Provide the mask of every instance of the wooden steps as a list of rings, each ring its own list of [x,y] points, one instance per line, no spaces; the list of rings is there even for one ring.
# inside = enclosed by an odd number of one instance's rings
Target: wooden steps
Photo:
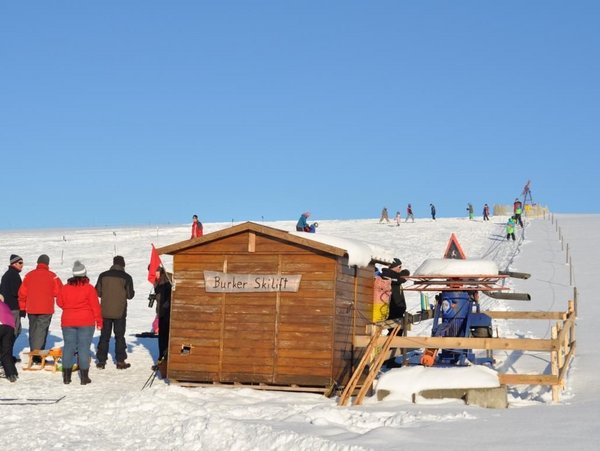
[[[394,327],[386,337],[384,343],[373,360],[372,355],[376,348],[381,337],[382,331],[385,329],[380,325],[376,325],[376,330],[367,346],[359,363],[343,391],[338,404],[345,407],[357,387],[363,373],[368,365],[368,371],[366,377],[355,398],[354,405],[361,405],[373,382],[385,360],[387,359],[391,344],[393,340],[402,328],[402,324],[394,321]]]

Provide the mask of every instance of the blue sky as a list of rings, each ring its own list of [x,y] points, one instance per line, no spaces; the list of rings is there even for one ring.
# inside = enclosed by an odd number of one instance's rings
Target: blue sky
[[[600,2],[594,1],[275,1],[1,1],[0,12],[0,142],[3,183],[1,228],[187,223],[196,212],[203,222],[292,219],[311,209],[314,219],[377,218],[383,205],[393,213],[412,203],[416,216],[428,216],[430,201],[436,205],[439,216],[464,216],[467,202],[473,202],[478,214],[483,204],[510,204],[530,179],[533,199],[556,212],[598,213],[598,160],[600,92],[599,32]]]

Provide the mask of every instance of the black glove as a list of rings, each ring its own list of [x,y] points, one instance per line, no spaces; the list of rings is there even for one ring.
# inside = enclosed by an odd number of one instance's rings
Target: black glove
[[[399,275],[402,276],[410,276],[410,271],[406,269],[404,269],[400,271]],[[406,282],[408,280],[403,277],[400,277],[398,280],[399,283],[402,284]]]
[[[22,318],[26,317],[26,310],[20,310],[19,312],[19,316]]]

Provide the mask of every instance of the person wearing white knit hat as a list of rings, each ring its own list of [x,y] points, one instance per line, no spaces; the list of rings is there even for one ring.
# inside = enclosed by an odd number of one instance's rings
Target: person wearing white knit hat
[[[74,277],[83,277],[87,275],[87,271],[84,265],[78,260],[76,260],[73,267],[72,273]]]
[[[85,385],[92,382],[89,376],[89,370],[91,358],[90,350],[94,332],[94,328],[101,330],[103,323],[99,300],[94,286],[90,284],[84,264],[78,260],[74,263],[72,271],[73,275],[61,289],[56,303],[63,311],[61,318],[61,325],[63,333],[64,345],[62,356],[63,368],[63,384],[71,384],[72,369],[75,362],[75,353],[77,353],[81,385]]]

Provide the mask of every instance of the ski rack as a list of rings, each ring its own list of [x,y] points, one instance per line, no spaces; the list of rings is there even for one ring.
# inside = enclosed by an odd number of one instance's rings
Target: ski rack
[[[414,283],[404,288],[405,291],[471,291],[494,292],[501,292],[509,289],[500,283],[510,276],[505,274],[498,274],[496,275],[437,275],[415,276],[405,276],[404,278]]]

